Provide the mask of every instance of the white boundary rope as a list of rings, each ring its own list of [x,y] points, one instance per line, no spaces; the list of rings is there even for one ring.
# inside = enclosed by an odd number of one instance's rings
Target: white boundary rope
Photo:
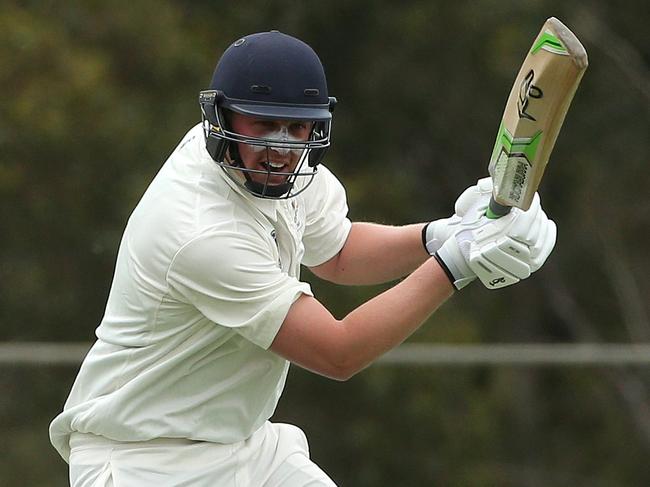
[[[493,344],[471,345],[450,345],[415,343],[407,343],[387,353],[376,361],[375,365],[394,366],[583,366],[650,366],[650,344]],[[47,365],[70,366],[78,366],[90,347],[91,343],[19,342],[0,343],[0,365],[25,366]]]

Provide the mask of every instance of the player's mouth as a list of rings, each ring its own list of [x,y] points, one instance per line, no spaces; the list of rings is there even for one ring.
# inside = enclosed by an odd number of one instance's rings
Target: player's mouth
[[[284,162],[263,161],[265,162],[260,162],[260,166],[266,171],[272,172],[276,172],[289,173],[289,163]]]
[[[279,162],[265,161],[267,162],[261,162],[261,166],[267,171],[274,172],[287,172],[284,170],[288,168],[288,163]]]

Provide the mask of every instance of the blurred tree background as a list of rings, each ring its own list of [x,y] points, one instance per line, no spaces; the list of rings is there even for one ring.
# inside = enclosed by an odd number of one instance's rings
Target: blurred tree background
[[[647,342],[650,338],[648,260],[650,109],[650,12],[646,0],[594,1],[521,0],[331,1],[316,2],[251,0],[242,2],[172,0],[104,1],[4,0],[0,6],[0,228],[0,341],[91,341],[103,313],[121,232],[131,211],[155,173],[186,131],[199,120],[197,93],[206,88],[219,55],[234,39],[255,31],[277,29],[304,39],[319,53],[327,71],[331,94],[338,97],[333,146],[326,163],[347,186],[352,218],[398,224],[447,216],[458,193],[484,175],[505,100],[525,52],[544,20],[554,14],[570,26],[586,46],[591,64],[566,120],[541,189],[544,206],[559,226],[559,244],[546,265],[533,279],[495,293],[475,284],[450,300],[410,341],[456,343],[525,342]],[[342,486],[650,486],[650,370],[641,368],[370,367],[346,383],[336,383],[293,367],[275,419],[300,424],[310,437],[312,456]],[[76,373],[76,367],[1,366],[0,422],[7,447],[0,461],[0,485],[66,486],[67,468],[48,443],[47,424],[62,406]],[[318,295],[339,317],[383,288],[338,288],[322,283],[305,272]]]

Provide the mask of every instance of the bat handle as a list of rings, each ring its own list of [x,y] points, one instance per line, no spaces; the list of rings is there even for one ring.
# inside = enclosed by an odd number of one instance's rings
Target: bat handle
[[[490,200],[489,205],[486,212],[486,216],[491,219],[497,219],[502,217],[506,215],[510,212],[511,208],[510,206],[501,205],[495,201],[493,195]]]

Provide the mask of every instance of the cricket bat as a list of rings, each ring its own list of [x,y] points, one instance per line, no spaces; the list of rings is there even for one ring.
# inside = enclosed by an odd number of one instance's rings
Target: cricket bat
[[[588,65],[587,53],[577,37],[557,18],[551,17],[543,25],[521,67],[508,98],[499,128],[488,168],[493,181],[493,193],[487,212],[488,218],[498,218],[508,213],[512,207],[528,209],[537,190],[567,111],[582,77]]]

